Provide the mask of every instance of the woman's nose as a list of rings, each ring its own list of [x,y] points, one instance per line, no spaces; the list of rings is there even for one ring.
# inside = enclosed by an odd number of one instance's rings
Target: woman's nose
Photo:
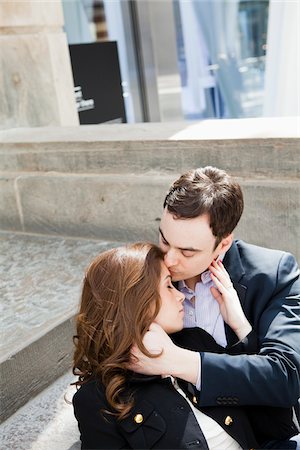
[[[181,292],[177,290],[178,292],[178,301],[183,302],[185,298],[185,295]]]

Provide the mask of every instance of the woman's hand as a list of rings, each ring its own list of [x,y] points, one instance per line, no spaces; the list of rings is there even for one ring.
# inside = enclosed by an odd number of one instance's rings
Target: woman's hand
[[[213,261],[209,268],[211,274],[211,278],[217,288],[211,286],[211,292],[212,294],[219,304],[221,314],[224,321],[228,324],[238,337],[241,340],[247,336],[251,332],[252,328],[245,315],[241,306],[238,296],[229,276],[221,261]]]

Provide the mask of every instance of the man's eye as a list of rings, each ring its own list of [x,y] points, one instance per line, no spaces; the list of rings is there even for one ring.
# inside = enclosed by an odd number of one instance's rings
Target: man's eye
[[[184,257],[190,257],[194,256],[195,252],[187,251],[183,251],[182,254]]]

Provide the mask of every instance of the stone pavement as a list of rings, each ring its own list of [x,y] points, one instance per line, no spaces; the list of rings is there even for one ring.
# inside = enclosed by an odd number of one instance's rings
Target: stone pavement
[[[0,322],[1,337],[0,358],[0,369],[1,373],[0,384],[1,397],[0,416],[2,421],[70,368],[73,350],[72,337],[74,333],[72,318],[77,312],[81,286],[85,269],[94,256],[103,251],[119,244],[118,243],[60,237],[23,234],[19,233],[0,232],[0,264],[1,276],[0,295],[1,299]]]
[[[69,372],[59,378],[50,386],[31,400],[8,419],[0,425],[0,446],[1,450],[80,450],[79,433],[76,420],[73,414],[73,406],[65,401],[71,401],[75,388],[69,385],[76,378]]]
[[[79,299],[81,282],[84,274],[84,270],[94,256],[112,246],[112,243],[59,237],[19,234],[0,232],[0,261],[2,286],[1,287],[1,301],[0,324],[1,335],[0,352],[0,361],[4,360],[21,349],[27,346],[41,334],[44,334],[64,318],[70,317],[76,313]]]

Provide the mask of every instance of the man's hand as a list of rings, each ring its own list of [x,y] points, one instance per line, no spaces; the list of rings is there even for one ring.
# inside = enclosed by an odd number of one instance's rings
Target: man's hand
[[[199,365],[199,356],[197,352],[193,352],[176,346],[162,328],[157,323],[152,323],[148,331],[144,337],[143,342],[147,350],[154,355],[162,354],[157,357],[148,357],[141,352],[136,345],[133,346],[132,351],[132,361],[129,367],[132,371],[149,375],[172,375],[191,382],[195,384],[197,380]]]
[[[149,329],[143,339],[143,343],[146,348],[151,354],[156,355],[162,354],[158,357],[151,358],[143,354],[136,345],[133,346],[131,353],[133,357],[130,369],[139,373],[155,375],[160,375],[169,374],[169,358],[172,354],[172,350],[175,346],[168,335],[165,332],[158,324],[152,323]]]
[[[245,315],[241,306],[240,301],[229,276],[221,261],[213,261],[209,268],[211,273],[211,277],[217,288],[213,287],[211,289],[212,294],[219,304],[221,314],[224,320],[236,334],[241,341],[246,336],[251,332],[252,328]]]

